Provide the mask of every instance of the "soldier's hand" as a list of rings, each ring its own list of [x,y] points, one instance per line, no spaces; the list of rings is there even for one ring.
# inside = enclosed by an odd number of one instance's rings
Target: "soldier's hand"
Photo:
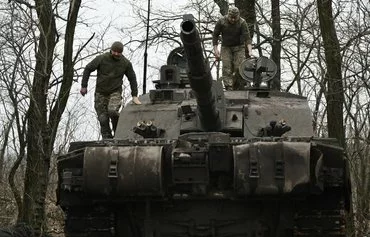
[[[81,95],[84,96],[85,96],[86,93],[87,95],[87,88],[81,87],[80,92]]]
[[[132,102],[137,105],[140,105],[141,103],[139,99],[137,99],[139,98],[135,96],[133,97],[132,98]]]

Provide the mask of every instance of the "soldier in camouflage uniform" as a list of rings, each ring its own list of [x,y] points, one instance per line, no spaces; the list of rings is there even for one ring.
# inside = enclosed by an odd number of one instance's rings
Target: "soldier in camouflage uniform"
[[[114,42],[111,47],[110,52],[105,53],[96,57],[96,58],[86,65],[83,75],[80,92],[83,96],[87,93],[88,82],[91,72],[97,70],[97,77],[95,93],[95,108],[101,128],[101,132],[103,139],[109,139],[113,138],[110,122],[112,123],[113,133],[115,132],[119,117],[119,110],[122,104],[122,87],[124,74],[129,79],[130,85],[133,104],[141,104],[137,96],[138,92],[137,85],[136,76],[131,63],[126,57],[122,55],[123,49],[123,44],[120,42]]]
[[[238,73],[238,68],[240,64],[245,58],[245,45],[247,45],[249,54],[252,58],[252,48],[250,36],[246,21],[240,17],[239,9],[233,6],[230,6],[227,15],[218,20],[213,31],[213,43],[216,60],[222,59],[222,80],[226,90],[232,90],[241,89],[245,84],[245,83]],[[222,37],[221,56],[218,47],[218,42],[220,33]]]

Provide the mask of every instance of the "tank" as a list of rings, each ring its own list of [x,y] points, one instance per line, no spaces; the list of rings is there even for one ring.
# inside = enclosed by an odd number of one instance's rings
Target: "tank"
[[[240,67],[240,75],[249,83],[245,90],[224,91],[221,83],[213,79],[193,17],[185,14],[181,26],[181,39],[184,47],[174,49],[168,57],[167,64],[161,67],[155,89],[139,97],[143,105],[128,104],[121,112],[115,137],[109,140],[72,142],[67,154],[58,157],[58,183],[57,196],[58,204],[65,213],[65,237],[94,236],[145,237],[284,237],[312,236],[346,237],[346,216],[351,206],[349,175],[342,148],[338,145],[335,139],[314,137],[311,114],[306,98],[292,94],[269,90],[269,82],[276,73],[276,65],[266,57],[246,59]]]

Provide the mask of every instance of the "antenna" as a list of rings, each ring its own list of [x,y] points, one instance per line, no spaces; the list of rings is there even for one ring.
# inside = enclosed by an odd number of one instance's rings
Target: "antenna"
[[[148,0],[148,4],[147,19],[147,26],[146,37],[145,44],[144,61],[144,65],[143,86],[143,94],[147,93],[146,92],[146,85],[147,67],[147,58],[148,54],[147,53],[148,43],[150,20],[150,0]]]

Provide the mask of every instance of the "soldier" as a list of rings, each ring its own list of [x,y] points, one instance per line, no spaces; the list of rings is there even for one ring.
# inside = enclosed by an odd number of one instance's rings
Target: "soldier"
[[[245,45],[247,45],[249,56],[252,57],[252,48],[250,34],[246,21],[240,17],[239,8],[230,5],[227,15],[218,20],[213,31],[213,44],[216,60],[222,60],[223,65],[222,68],[222,79],[226,90],[231,90],[240,89],[245,84],[242,78],[240,77],[238,67],[245,57]],[[222,39],[221,56],[218,47],[218,40],[221,33]]]
[[[97,77],[95,93],[95,108],[101,128],[101,134],[104,139],[108,139],[113,138],[112,131],[110,127],[110,121],[111,121],[114,133],[116,129],[119,117],[119,110],[122,104],[122,87],[124,74],[129,79],[130,85],[133,104],[141,104],[137,96],[138,92],[137,86],[136,75],[133,69],[131,62],[122,54],[123,50],[123,44],[117,41],[112,44],[110,51],[98,56],[85,66],[83,75],[80,92],[83,96],[87,93],[88,80],[91,73],[97,69]]]

